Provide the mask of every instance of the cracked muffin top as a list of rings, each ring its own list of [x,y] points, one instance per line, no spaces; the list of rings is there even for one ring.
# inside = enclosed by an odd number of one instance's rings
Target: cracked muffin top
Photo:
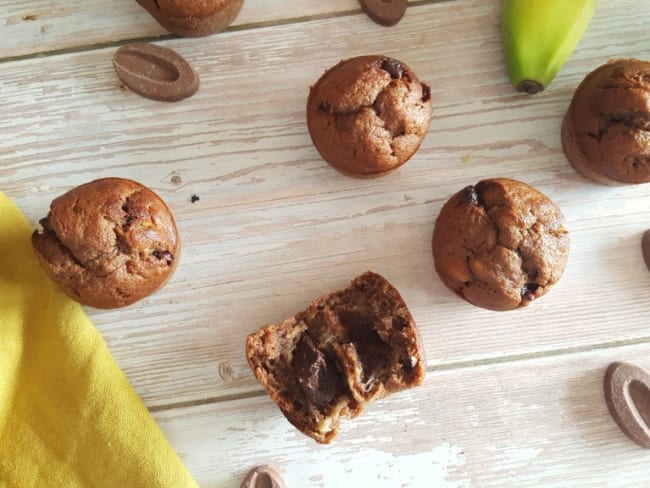
[[[78,186],[53,200],[47,217],[41,220],[42,231],[35,231],[32,236],[32,244],[39,260],[46,273],[67,295],[83,304],[98,308],[114,308],[129,305],[145,297],[163,285],[173,273],[177,262],[180,244],[174,219],[166,204],[153,191],[134,181],[118,178],[103,178]]]
[[[307,122],[311,138],[320,155],[331,165],[345,174],[365,177],[378,176],[394,169],[405,163],[418,149],[428,129],[432,115],[430,88],[419,81],[413,72],[403,63],[395,59],[383,56],[361,56],[342,61],[325,72],[311,89],[307,103]]]
[[[558,206],[547,197],[527,184],[512,179],[499,178],[483,180],[456,193],[444,204],[435,223],[432,244],[436,271],[447,286],[470,303],[487,309],[501,311],[521,307],[542,296],[560,279],[567,262],[569,250],[569,237],[564,225],[564,218]]]
[[[600,66],[585,77],[575,92],[562,126],[562,144],[568,159],[576,169],[585,176],[595,181],[606,184],[636,184],[650,182],[650,63],[633,59],[619,59]]]

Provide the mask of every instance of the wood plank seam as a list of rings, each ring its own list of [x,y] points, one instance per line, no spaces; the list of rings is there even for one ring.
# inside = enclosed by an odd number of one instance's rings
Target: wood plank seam
[[[150,37],[140,37],[125,39],[119,41],[98,43],[59,49],[33,52],[32,53],[13,56],[0,57],[0,64],[31,59],[46,56],[53,56],[77,53],[103,49],[113,47],[118,47],[125,44],[134,43],[148,43],[166,41],[174,39],[182,39],[182,37],[172,34],[168,34]],[[296,24],[340,17],[346,17],[363,13],[360,8],[333,13],[316,15],[302,16],[270,21],[253,22],[229,27],[223,31],[223,33],[257,29],[285,25]],[[445,3],[458,2],[463,0],[417,0],[409,3],[409,8],[439,3]]]
[[[428,375],[438,372],[460,370],[484,366],[501,365],[510,363],[523,362],[553,357],[568,356],[595,351],[631,346],[650,344],[650,337],[644,337],[635,339],[615,341],[541,351],[492,357],[474,361],[459,361],[427,366],[426,371]],[[260,389],[216,397],[208,397],[200,399],[149,406],[149,412],[160,412],[183,408],[199,406],[264,396],[265,392]]]

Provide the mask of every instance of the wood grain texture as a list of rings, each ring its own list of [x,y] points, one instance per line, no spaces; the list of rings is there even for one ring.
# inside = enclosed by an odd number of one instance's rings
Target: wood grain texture
[[[650,369],[649,275],[641,257],[640,238],[650,225],[650,185],[609,188],[594,184],[576,174],[560,150],[560,123],[575,87],[586,73],[612,57],[650,58],[647,36],[650,0],[599,2],[596,15],[576,50],[547,91],[532,97],[516,93],[507,82],[502,61],[497,2],[466,0],[415,3],[398,25],[387,29],[368,20],[355,0],[280,2],[276,0],[247,0],[234,28],[204,40],[169,37],[134,1],[111,2],[67,0],[0,2],[0,18],[4,19],[0,49],[3,72],[0,95],[0,190],[13,199],[35,226],[54,197],[79,184],[104,175],[136,179],[158,192],[174,211],[183,243],[181,262],[171,281],[158,293],[128,308],[110,311],[86,309],[129,378],[202,488],[235,488],[254,464],[274,463],[291,486],[458,487],[645,487],[649,474],[646,453],[626,438],[610,418],[602,396],[602,375],[610,361],[631,361]],[[400,290],[419,325],[429,364],[425,385],[373,404],[360,418],[345,424],[333,446],[320,446],[291,427],[255,381],[244,358],[244,337],[265,323],[282,321],[319,295],[345,286],[353,276],[370,269],[383,274]],[[456,191],[485,177],[512,177],[527,182],[553,198],[564,210],[573,247],[565,275],[550,293],[526,309],[500,313],[473,308],[446,289],[434,273],[430,244],[434,219],[445,200]],[[434,119],[421,150],[400,170],[378,179],[358,180],[339,175],[319,158],[307,134],[304,111],[308,90],[325,69],[344,57],[374,53],[389,54],[409,64],[432,88]],[[168,104],[146,100],[121,87],[110,63],[117,44],[136,38],[156,39],[186,57],[202,77],[199,93],[181,103]]]
[[[123,0],[119,2],[109,2],[101,0],[31,0],[16,2],[9,0],[0,0],[0,19],[4,20],[0,36],[4,40],[0,47],[0,58],[86,47],[108,43],[113,44],[127,40],[157,37],[171,35],[133,0]],[[279,0],[246,0],[240,13],[231,28],[247,27],[255,24],[289,22],[316,16],[330,16],[341,12],[360,11],[357,0],[329,0],[325,2],[317,0],[304,0],[288,2]],[[204,38],[203,43],[219,42],[214,36]]]
[[[430,367],[620,343],[650,341],[647,291],[650,279],[640,254],[639,240],[650,219],[650,185],[608,188],[588,182],[574,172],[560,150],[559,125],[574,88],[585,73],[612,56],[650,57],[645,27],[625,1],[601,5],[581,45],[548,91],[534,97],[516,94],[508,84],[502,67],[496,5],[476,0],[418,6],[396,26],[387,30],[361,20],[361,15],[223,33],[218,39],[229,49],[210,47],[192,38],[162,42],[178,51],[195,66],[201,78],[200,92],[179,104],[153,103],[121,88],[111,65],[112,48],[5,63],[3,111],[22,115],[0,119],[0,183],[4,192],[16,201],[34,225],[47,211],[49,201],[70,188],[97,177],[118,176],[135,179],[154,189],[168,202],[177,219],[183,243],[181,263],[169,284],[159,293],[131,307],[115,311],[87,310],[108,341],[116,358],[148,405],[155,407],[243,393],[257,388],[243,355],[244,336],[266,323],[280,321],[303,308],[312,298],[346,285],[351,278],[369,269],[383,274],[401,291],[420,326]],[[430,243],[434,219],[447,197],[464,186],[490,176],[507,176],[530,183],[558,202],[565,213],[573,247],[565,276],[548,295],[524,310],[500,314],[472,307],[448,291],[434,274]],[[307,134],[304,109],[308,88],[326,68],[346,56],[379,52],[399,57],[432,85],[435,118],[421,150],[399,171],[372,181],[343,177],[320,160]],[[625,43],[611,44],[611,32],[625,32]]]
[[[236,488],[250,468],[256,465],[270,463],[277,467],[290,487],[372,486],[376,488],[439,488],[538,487],[573,488],[579,487],[646,488],[650,469],[647,462],[648,451],[639,447],[620,431],[607,410],[602,383],[606,368],[613,361],[626,360],[648,369],[650,345],[640,346],[615,348],[602,351],[430,373],[422,386],[371,404],[361,416],[345,424],[332,445],[322,446],[295,430],[266,396],[156,413],[155,417],[202,488]]]

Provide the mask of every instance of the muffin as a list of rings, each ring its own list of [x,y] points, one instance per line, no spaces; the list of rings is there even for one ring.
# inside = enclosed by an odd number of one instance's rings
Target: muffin
[[[162,286],[171,276],[177,264],[180,247],[177,229],[172,215],[165,203],[153,191],[134,181],[118,178],[103,178],[78,186],[53,200],[47,217],[41,220],[42,230],[33,232],[32,244],[39,261],[46,273],[67,295],[83,304],[98,308],[116,308],[131,304],[147,296]]]
[[[576,170],[591,180],[610,185],[650,183],[650,63],[633,59],[619,59],[608,62],[589,73],[576,89],[562,125],[562,143],[565,154]]]
[[[335,168],[345,174],[362,177],[369,177],[382,175],[404,164],[416,151],[423,141],[432,117],[432,105],[429,87],[419,81],[407,65],[395,59],[383,56],[361,56],[342,61],[325,72],[310,91],[307,103],[307,124],[312,141],[322,158]]]
[[[243,0],[136,0],[144,8],[167,30],[181,36],[190,37],[198,37],[208,35],[222,31],[232,23],[237,16],[243,4]]]
[[[456,193],[444,204],[435,223],[432,244],[436,272],[448,287],[469,302],[477,306],[496,311],[509,310],[524,306],[545,294],[560,279],[567,262],[569,251],[569,238],[560,209],[550,199],[527,184],[512,179],[498,178],[483,180]]]
[[[372,272],[366,272],[353,280],[348,288],[316,298],[305,310],[277,325],[267,325],[248,336],[246,344],[247,359],[256,377],[289,421],[300,431],[321,443],[329,443],[336,435],[341,417],[355,418],[369,402],[394,392],[419,385],[425,374],[425,364],[415,323],[405,303],[395,288],[384,277]]]

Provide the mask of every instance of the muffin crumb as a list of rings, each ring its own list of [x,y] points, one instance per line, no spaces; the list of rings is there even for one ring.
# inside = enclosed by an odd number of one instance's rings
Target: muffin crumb
[[[425,364],[416,325],[400,294],[380,275],[369,271],[355,278],[348,288],[318,298],[302,312],[278,325],[267,325],[247,337],[246,350],[248,362],[256,377],[287,418],[297,429],[321,443],[329,443],[337,433],[340,419],[344,417],[355,418],[369,402],[397,391],[416,386],[422,382],[425,372]]]

